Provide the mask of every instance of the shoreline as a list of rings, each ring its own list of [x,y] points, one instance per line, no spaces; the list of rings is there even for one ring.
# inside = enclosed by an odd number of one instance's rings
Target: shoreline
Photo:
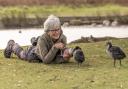
[[[106,36],[108,37],[95,37],[91,36],[89,37],[82,37],[79,39],[73,41],[68,44],[81,43],[94,43],[102,41],[109,41],[115,39],[128,39],[128,37],[123,38],[111,37]]]

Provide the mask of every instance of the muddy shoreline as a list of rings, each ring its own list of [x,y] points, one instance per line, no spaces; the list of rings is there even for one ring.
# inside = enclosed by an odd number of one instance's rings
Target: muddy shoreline
[[[88,37],[82,37],[79,39],[73,41],[68,44],[77,43],[90,43],[95,42],[106,41],[110,41],[114,39],[128,39],[126,36],[126,38],[122,38],[110,37],[95,37],[92,36]]]

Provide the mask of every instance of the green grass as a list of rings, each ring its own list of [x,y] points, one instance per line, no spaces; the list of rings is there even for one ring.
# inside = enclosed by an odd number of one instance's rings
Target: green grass
[[[78,45],[83,49],[84,53],[87,58],[85,62],[84,62],[79,68],[77,64],[73,59],[73,57],[70,62],[71,63],[63,64],[51,64],[47,65],[42,63],[29,63],[25,61],[20,60],[14,56],[13,58],[9,59],[4,58],[3,55],[2,51],[0,51],[0,88],[3,89],[127,89],[128,85],[128,58],[125,58],[122,62],[123,66],[120,67],[118,61],[115,69],[113,66],[113,60],[107,56],[106,52],[105,51],[105,41],[101,41],[103,42],[91,43],[83,43],[73,44],[69,44],[68,47],[74,47]],[[127,56],[128,53],[128,39],[115,39],[117,40],[112,40],[113,44],[120,46],[125,52]]]
[[[89,5],[85,5],[77,7],[71,6],[62,6],[64,5],[58,6],[12,6],[4,7],[0,7],[0,16],[4,16],[7,15],[9,16],[13,14],[17,16],[23,13],[24,13],[28,16],[30,17],[34,17],[35,15],[44,16],[48,16],[50,14],[54,14],[60,16],[101,16],[116,15],[128,15],[128,7],[126,6],[116,5],[112,4],[108,4],[106,5],[101,5],[97,6]]]

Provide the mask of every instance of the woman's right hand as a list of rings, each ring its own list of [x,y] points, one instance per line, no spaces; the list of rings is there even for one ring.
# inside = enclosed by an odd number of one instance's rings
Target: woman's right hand
[[[61,42],[57,43],[55,43],[54,46],[55,47],[59,49],[64,49],[65,48],[65,44],[64,44]]]

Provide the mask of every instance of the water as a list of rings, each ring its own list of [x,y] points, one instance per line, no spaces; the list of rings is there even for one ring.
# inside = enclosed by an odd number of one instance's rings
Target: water
[[[95,37],[101,37],[110,36],[119,38],[123,38],[128,37],[128,28],[127,26],[117,27],[95,27],[79,26],[75,26],[71,27],[63,27],[62,30],[63,28],[63,32],[67,37],[67,42],[69,43],[74,40],[81,38],[81,36],[86,37],[90,37],[88,36],[93,35]],[[13,39],[22,46],[28,45],[32,44],[30,42],[31,37],[35,36],[36,37],[43,34],[44,32],[42,28],[34,28],[32,29],[21,29],[11,30],[13,29],[8,30],[4,30],[0,31],[0,49],[4,49],[5,48],[8,41],[8,40]],[[21,31],[21,33],[18,32]]]

